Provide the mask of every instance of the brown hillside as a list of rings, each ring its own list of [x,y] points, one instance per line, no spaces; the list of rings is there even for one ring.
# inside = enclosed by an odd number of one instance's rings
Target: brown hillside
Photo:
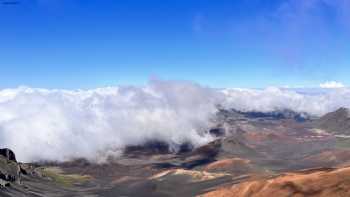
[[[273,178],[268,179],[244,182],[230,187],[222,188],[216,190],[208,193],[202,196],[209,197],[268,197],[275,196],[284,197],[293,196],[297,197],[312,196],[322,197],[345,196],[349,196],[350,192],[350,166],[345,168],[335,169],[324,169],[310,170],[293,173],[289,173]]]

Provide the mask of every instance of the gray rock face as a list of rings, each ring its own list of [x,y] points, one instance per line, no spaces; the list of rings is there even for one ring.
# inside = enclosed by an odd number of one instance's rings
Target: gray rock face
[[[21,170],[20,166],[16,161],[15,154],[9,149],[0,149],[0,186],[4,187],[9,185],[10,183],[11,182],[20,181],[20,176]]]
[[[14,152],[12,150],[5,148],[4,149],[0,149],[0,155],[4,156],[5,158],[11,161],[17,162]]]

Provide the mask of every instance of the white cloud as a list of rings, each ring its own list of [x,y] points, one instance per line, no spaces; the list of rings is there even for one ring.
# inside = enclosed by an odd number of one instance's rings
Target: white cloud
[[[333,111],[341,107],[350,107],[350,89],[346,88],[330,89],[300,89],[302,90],[275,88],[271,87],[263,90],[249,89],[226,89],[221,91],[225,94],[225,101],[223,105],[230,108],[233,108],[244,111],[264,111],[264,112],[276,110],[287,109],[293,110],[297,112],[306,112],[312,115],[319,116],[323,115],[328,112]]]
[[[323,89],[323,91],[310,94],[302,93],[290,89],[268,88],[263,90],[249,89],[216,89],[204,87],[190,82],[152,81],[144,87],[110,87],[88,90],[78,90],[74,91],[62,90],[37,89],[25,87],[0,90],[0,143],[2,147],[8,147],[14,150],[21,161],[31,161],[43,159],[52,160],[65,160],[75,157],[84,157],[92,160],[101,159],[101,152],[107,152],[114,154],[127,145],[142,143],[149,139],[163,140],[173,145],[188,141],[198,145],[208,142],[213,138],[202,132],[209,126],[209,119],[216,111],[216,104],[243,110],[268,111],[282,109],[290,109],[300,112],[306,112],[316,115],[321,115],[343,106],[350,107],[350,89],[345,88],[335,89]]]
[[[324,83],[321,83],[320,86],[322,88],[343,88],[346,86],[340,82],[332,81],[328,81]]]
[[[90,159],[98,159],[99,152],[108,149],[119,149],[129,144],[138,144],[150,139],[158,139],[174,144],[190,141],[198,145],[206,142],[212,138],[201,133],[207,125],[209,116],[216,111],[214,101],[218,100],[213,90],[194,84],[186,82],[179,82],[153,81],[145,87],[113,87],[82,91],[52,90],[27,88],[9,89],[0,91],[0,144],[13,149],[21,161],[28,161],[44,159],[55,160],[63,160],[81,156]]]

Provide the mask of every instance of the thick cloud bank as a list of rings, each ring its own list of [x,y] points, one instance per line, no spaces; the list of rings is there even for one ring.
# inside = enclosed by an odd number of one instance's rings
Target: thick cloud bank
[[[89,90],[78,90],[74,91],[25,88],[8,89],[0,90],[0,143],[2,147],[8,147],[14,149],[20,161],[53,160],[66,160],[76,157],[83,157],[94,160],[98,159],[106,153],[115,154],[125,146],[139,144],[151,139],[163,140],[172,144],[174,148],[184,142],[191,142],[195,145],[200,145],[213,139],[204,132],[210,123],[209,119],[214,115],[218,104],[246,111],[252,110],[261,111],[268,111],[288,108],[300,112],[307,112],[318,116],[342,106],[350,107],[350,90],[345,88],[312,91],[306,90],[292,90],[273,88],[268,88],[264,90],[242,89],[216,89],[204,87],[190,82],[152,81],[144,87],[111,87]]]
[[[198,145],[207,141],[211,138],[201,133],[207,125],[209,116],[215,111],[214,102],[218,100],[217,95],[213,90],[190,83],[184,82],[167,82],[152,81],[148,86],[140,88],[134,87],[112,87],[83,91],[52,90],[27,88],[9,89],[0,91],[0,146],[13,148],[20,160],[28,161],[44,159],[49,160],[65,160],[74,157],[85,157],[89,159],[95,159],[107,150],[117,150],[131,144],[139,144],[150,139],[163,140],[173,144],[178,144],[189,141]]]

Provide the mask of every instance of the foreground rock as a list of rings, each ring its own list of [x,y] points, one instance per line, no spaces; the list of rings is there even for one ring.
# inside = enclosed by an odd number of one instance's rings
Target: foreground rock
[[[16,182],[14,181],[20,182],[20,176],[21,170],[19,165],[16,161],[15,155],[11,150],[7,149],[0,149],[0,186],[4,187],[9,186],[11,182]]]
[[[0,155],[1,155],[7,159],[8,160],[12,161],[17,162],[16,157],[13,151],[9,149],[5,148],[4,149],[0,149]]]
[[[307,196],[330,197],[335,196],[349,196],[350,192],[350,166],[345,168],[335,169],[323,169],[309,170],[292,173],[287,173],[274,178],[259,180],[249,181],[234,185],[230,187],[221,188],[203,195],[205,197],[229,197],[233,196],[240,197],[264,197],[277,196],[281,197],[296,196],[302,197]]]

